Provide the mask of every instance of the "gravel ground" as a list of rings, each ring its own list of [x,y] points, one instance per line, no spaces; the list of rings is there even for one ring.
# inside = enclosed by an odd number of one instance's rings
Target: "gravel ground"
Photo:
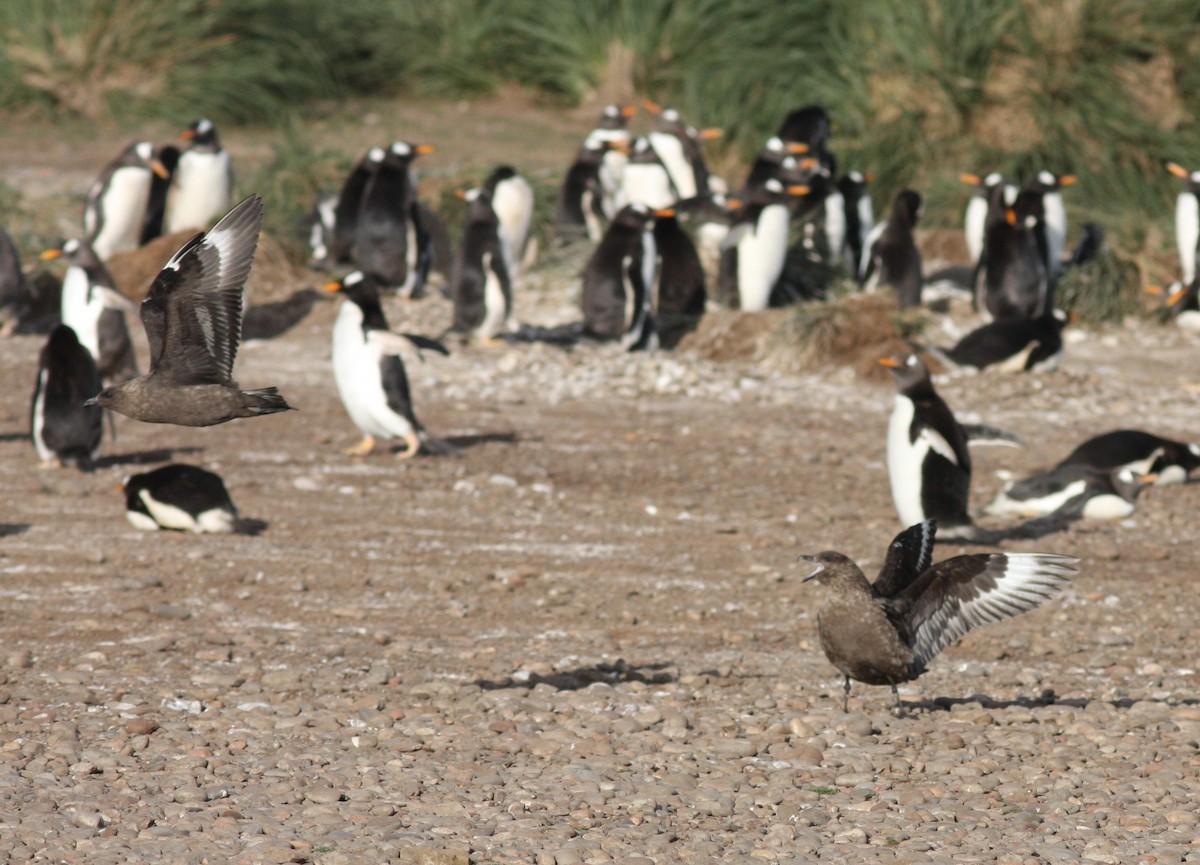
[[[1005,546],[1082,557],[1073,590],[1030,615],[971,634],[903,690],[909,715],[893,717],[888,689],[857,686],[844,715],[840,679],[816,644],[821,587],[801,584],[797,554],[839,548],[872,569],[897,530],[882,459],[892,388],[842,369],[782,373],[787,363],[703,360],[702,342],[674,354],[627,356],[608,347],[464,349],[408,365],[419,417],[460,452],[399,462],[384,451],[362,460],[341,453],[359,440],[332,387],[328,340],[336,304],[323,301],[283,336],[243,346],[236,371],[247,388],[276,384],[301,411],[201,430],[118,422],[96,472],[38,470],[26,421],[39,336],[0,341],[0,465],[6,490],[0,561],[0,861],[107,863],[503,863],[840,862],[1157,863],[1200,860],[1200,713],[1195,619],[1197,485],[1148,490],[1131,520],[1085,524]],[[1195,439],[1196,341],[1171,329],[1139,324],[1077,336],[1060,371],[1040,376],[953,376],[938,385],[958,414],[1021,433],[1026,448],[978,448],[974,503],[987,503],[1005,470],[1018,474],[1049,464],[1090,434],[1125,425]],[[117,485],[126,474],[172,459],[218,470],[257,535],[139,534],[125,520]],[[545,278],[518,298],[519,317],[545,325],[573,318],[571,281]],[[447,303],[434,297],[390,306],[394,327],[435,334],[450,320]]]

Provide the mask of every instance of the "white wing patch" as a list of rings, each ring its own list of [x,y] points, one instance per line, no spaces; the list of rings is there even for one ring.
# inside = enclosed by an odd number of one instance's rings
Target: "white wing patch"
[[[929,449],[945,458],[955,465],[959,465],[958,458],[948,441],[940,433],[925,425],[918,433],[918,439],[926,444]]]

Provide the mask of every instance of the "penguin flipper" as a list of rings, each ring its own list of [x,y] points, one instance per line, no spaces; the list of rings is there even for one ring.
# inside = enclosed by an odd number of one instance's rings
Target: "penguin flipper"
[[[408,333],[401,333],[400,335],[406,339],[419,349],[424,349],[431,350],[446,356],[450,356],[450,352],[446,345],[437,339],[416,334]]]
[[[960,424],[969,444],[994,445],[1017,447],[1024,447],[1024,443],[1020,436],[1008,431],[982,424]]]

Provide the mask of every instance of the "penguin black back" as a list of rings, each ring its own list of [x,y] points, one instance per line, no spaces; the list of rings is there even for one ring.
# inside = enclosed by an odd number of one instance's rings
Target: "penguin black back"
[[[648,207],[631,203],[619,211],[585,267],[582,300],[584,333],[599,339],[617,339],[623,336],[632,325],[652,286],[646,284],[645,236],[652,214]]]
[[[868,280],[876,273],[878,283],[891,286],[895,292],[901,308],[912,307],[920,304],[923,284],[921,257],[915,241],[914,230],[923,206],[921,195],[912,189],[905,189],[899,193],[894,201],[886,226],[874,245],[865,275]]]
[[[84,404],[101,391],[101,381],[95,362],[88,350],[81,345],[70,327],[60,324],[51,333],[39,357],[38,375],[31,406],[31,430],[34,444],[43,465],[54,465],[70,461],[82,468],[89,466],[100,444],[102,429],[102,410],[97,406]]]
[[[486,186],[464,193],[468,208],[462,243],[456,257],[451,279],[451,290],[454,303],[454,317],[451,329],[457,332],[477,332],[485,338],[493,337],[503,326],[511,311],[512,289],[499,232],[499,221],[493,208],[491,190]],[[489,297],[489,286],[494,296]]]
[[[1048,277],[1045,266],[1045,255],[1034,230],[1041,217],[1041,194],[1033,190],[1023,190],[1014,197],[1009,186],[999,185],[991,191],[983,252],[975,274],[975,304],[997,320],[1012,317],[1037,318],[1049,308]]]

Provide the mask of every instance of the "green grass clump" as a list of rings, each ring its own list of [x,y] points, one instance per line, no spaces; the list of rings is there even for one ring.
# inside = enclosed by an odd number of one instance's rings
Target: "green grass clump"
[[[1118,323],[1126,316],[1145,314],[1146,308],[1138,266],[1106,245],[1097,257],[1065,272],[1056,285],[1056,305],[1084,323]]]

